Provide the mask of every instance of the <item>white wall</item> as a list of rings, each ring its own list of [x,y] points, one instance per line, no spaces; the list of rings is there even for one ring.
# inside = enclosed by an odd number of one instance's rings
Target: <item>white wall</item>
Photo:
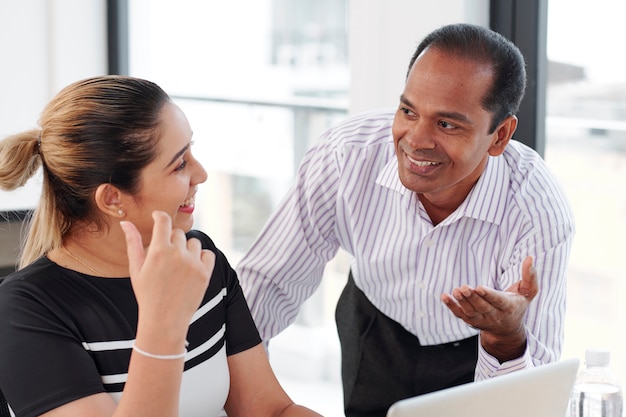
[[[76,80],[90,76],[105,74],[107,70],[106,49],[106,0],[0,0],[0,55],[2,62],[0,66],[0,137],[35,127],[40,113],[45,105],[62,87]],[[0,192],[0,211],[32,208],[38,199],[39,189],[35,179],[24,188],[12,193]]]
[[[461,22],[472,23],[489,26],[489,0],[440,0],[432,2],[421,0],[352,0],[349,4],[350,10],[349,30],[350,34],[349,49],[351,67],[350,112],[353,113],[385,107],[396,107],[404,86],[405,77],[409,61],[415,49],[423,37],[435,28],[447,24]]]

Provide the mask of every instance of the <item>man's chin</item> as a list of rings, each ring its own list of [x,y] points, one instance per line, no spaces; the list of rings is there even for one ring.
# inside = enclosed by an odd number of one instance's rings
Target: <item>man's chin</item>
[[[399,177],[400,181],[405,188],[417,194],[423,194],[427,193],[431,190],[422,180],[416,181],[415,175],[402,175],[402,173]]]

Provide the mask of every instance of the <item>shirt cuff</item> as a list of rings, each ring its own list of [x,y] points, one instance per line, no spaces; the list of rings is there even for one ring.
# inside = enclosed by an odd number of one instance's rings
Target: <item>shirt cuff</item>
[[[475,381],[483,380],[516,371],[522,369],[534,367],[534,366],[529,353],[528,345],[527,345],[523,355],[518,358],[501,363],[499,363],[498,359],[489,354],[482,346],[479,335],[478,348],[478,358],[475,373]]]

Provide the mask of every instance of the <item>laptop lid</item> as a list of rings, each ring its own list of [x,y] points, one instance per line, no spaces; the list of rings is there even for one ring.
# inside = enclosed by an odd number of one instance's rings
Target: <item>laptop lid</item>
[[[399,401],[392,405],[387,413],[387,417],[526,417],[565,417],[570,393],[578,371],[579,359],[569,359],[522,370],[489,379],[466,384],[427,394]]]

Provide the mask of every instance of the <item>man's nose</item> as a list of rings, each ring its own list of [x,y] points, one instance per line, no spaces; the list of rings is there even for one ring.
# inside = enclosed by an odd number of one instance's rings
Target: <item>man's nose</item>
[[[435,147],[435,130],[431,124],[421,118],[412,122],[407,128],[404,137],[408,145],[413,149],[431,149]]]

